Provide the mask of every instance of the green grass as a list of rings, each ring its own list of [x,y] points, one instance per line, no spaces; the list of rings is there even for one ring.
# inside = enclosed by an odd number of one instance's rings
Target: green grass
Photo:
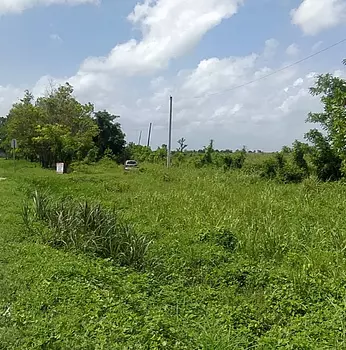
[[[0,177],[8,178],[0,183],[0,349],[281,349],[346,349],[346,215],[346,186],[341,183],[321,184],[310,178],[298,185],[282,185],[238,172],[225,172],[209,169],[179,168],[166,169],[158,166],[145,166],[141,172],[127,173],[110,163],[102,162],[96,166],[78,166],[72,174],[59,175],[25,162],[18,162],[14,171],[12,161],[0,160]],[[53,248],[38,234],[26,231],[22,216],[23,204],[33,190],[46,191],[56,203],[71,198],[77,202],[101,203],[104,208],[115,209],[120,221],[133,226],[134,231],[152,241],[145,258],[144,270],[121,266],[116,259],[103,259],[70,246]],[[44,232],[48,227],[37,226]]]

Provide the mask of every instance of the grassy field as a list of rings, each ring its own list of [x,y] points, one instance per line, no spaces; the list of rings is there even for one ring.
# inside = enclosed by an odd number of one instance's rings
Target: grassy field
[[[168,171],[160,166],[144,166],[143,171],[125,174],[122,168],[108,162],[102,162],[96,166],[78,166],[72,174],[60,175],[25,162],[17,163],[15,172],[11,161],[0,160],[0,186],[0,349],[264,349],[346,349],[346,186],[342,183],[319,183],[311,178],[298,185],[282,185],[238,172],[225,172],[211,169],[173,168]],[[141,268],[121,265],[111,259],[103,259],[76,249],[58,249],[44,239],[44,234],[30,233],[25,227],[22,216],[23,204],[33,190],[45,191],[56,203],[72,196],[75,201],[99,202],[106,208],[114,208],[121,222],[131,224],[136,232],[152,241]]]

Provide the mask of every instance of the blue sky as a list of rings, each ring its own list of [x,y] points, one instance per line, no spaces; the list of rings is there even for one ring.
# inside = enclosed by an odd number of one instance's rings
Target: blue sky
[[[149,1],[111,0],[0,0],[0,107],[0,114],[6,114],[12,103],[28,88],[40,96],[52,80],[57,84],[69,81],[75,88],[75,94],[82,101],[95,103],[95,109],[106,109],[120,116],[129,141],[137,140],[140,130],[146,133],[149,122],[154,122],[153,147],[167,142],[167,119],[169,94],[174,96],[174,140],[184,136],[187,140],[190,148],[200,148],[213,138],[217,148],[236,148],[246,145],[250,148],[269,150],[277,149],[302,137],[308,127],[304,122],[307,112],[320,109],[319,101],[308,94],[308,87],[314,83],[314,73],[332,72],[344,76],[345,72],[340,60],[346,57],[346,43],[317,56],[308,61],[241,89],[231,90],[238,86],[311,54],[346,37],[346,0],[244,0],[155,0]],[[209,98],[210,93],[219,93]]]

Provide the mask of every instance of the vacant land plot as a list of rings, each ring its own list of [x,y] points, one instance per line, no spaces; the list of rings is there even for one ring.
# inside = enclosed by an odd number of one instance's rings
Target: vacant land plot
[[[136,173],[124,173],[123,169],[107,162],[94,166],[78,166],[72,174],[60,175],[28,163],[17,163],[15,172],[11,161],[0,160],[0,201],[0,349],[280,349],[346,349],[346,187],[343,183],[323,184],[309,178],[299,185],[283,185],[235,172],[224,172],[211,169],[192,169],[174,168],[168,171],[162,167],[149,166]],[[53,203],[98,203],[105,209],[113,210],[119,222],[150,242],[139,265],[115,257],[104,258],[100,252],[79,244],[57,244],[50,234],[54,230],[48,219],[31,223],[30,230],[23,214],[23,203],[29,203],[35,190],[44,194]],[[132,253],[134,247],[129,239],[126,244]]]

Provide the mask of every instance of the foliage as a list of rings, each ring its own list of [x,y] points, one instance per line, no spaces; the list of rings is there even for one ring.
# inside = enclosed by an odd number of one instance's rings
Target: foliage
[[[309,169],[308,164],[306,159],[306,155],[309,153],[310,149],[308,145],[300,142],[296,140],[293,144],[292,150],[293,160],[294,164],[303,171],[306,175],[309,173]]]
[[[346,189],[342,183],[323,183],[309,177],[300,184],[281,184],[248,176],[241,171],[224,172],[212,167],[195,168],[172,167],[169,172],[161,165],[147,165],[144,173],[126,173],[112,161],[104,161],[89,166],[82,164],[71,174],[60,175],[20,160],[14,173],[11,161],[0,160],[0,177],[8,178],[0,185],[0,237],[1,247],[0,266],[0,347],[7,350],[22,349],[165,349],[288,349],[345,348],[345,264],[346,220],[343,214],[346,209]],[[76,207],[87,201],[96,213],[98,206],[90,203],[100,203],[101,211],[110,212],[115,206],[117,223],[130,222],[136,231],[153,241],[144,259],[144,269],[138,270],[96,256],[89,251],[84,255],[81,250],[65,249],[48,243],[54,232],[48,228],[44,207],[66,201],[68,210],[79,211]],[[39,193],[54,193],[54,197],[38,196],[38,213],[44,220],[31,220],[36,234],[24,232],[20,206],[27,191],[31,192],[36,187]],[[262,162],[272,155],[247,155],[245,163]],[[98,222],[109,215],[99,217],[89,214]]]
[[[213,163],[214,145],[214,141],[212,140],[210,140],[209,145],[205,147],[204,148],[202,157],[196,160],[195,165],[197,168],[202,167],[208,165],[212,165]]]
[[[14,138],[17,139],[19,152],[24,157],[31,160],[36,160],[37,156],[33,142],[32,137],[36,135],[36,127],[42,123],[44,119],[42,111],[35,105],[33,96],[29,91],[25,91],[23,99],[13,105],[3,125],[3,140],[2,144],[4,149],[9,153],[11,140]]]
[[[98,157],[99,159],[104,156],[107,149],[110,149],[114,155],[119,157],[123,154],[125,145],[125,135],[121,129],[120,123],[113,121],[120,117],[111,114],[104,110],[95,113],[94,117],[99,130],[99,134],[94,137],[95,144],[98,149]]]
[[[132,228],[120,223],[115,212],[106,210],[98,204],[92,204],[88,202],[76,202],[66,199],[59,201],[55,201],[44,193],[36,191],[32,195],[31,202],[26,202],[23,208],[23,218],[26,228],[30,233],[35,232],[35,228],[34,224],[36,221],[45,223],[49,229],[48,231],[39,226],[39,231],[43,236],[43,240],[54,247],[61,248],[70,248],[84,252],[93,254],[102,258],[110,258],[124,265],[142,268],[144,264],[144,259],[148,249],[150,242],[145,236],[135,233]]]
[[[6,118],[2,117],[0,117],[0,150],[5,148],[6,131],[5,127],[6,123]]]
[[[302,181],[307,176],[307,172],[305,168],[303,168],[297,164],[295,157],[293,162],[286,159],[283,152],[278,152],[273,156],[265,160],[262,167],[261,176],[268,179],[274,179],[280,182],[287,183],[298,183]],[[301,160],[298,156],[298,160],[302,161]]]
[[[323,180],[336,180],[340,178],[346,161],[346,81],[330,74],[324,74],[318,76],[315,86],[310,89],[312,96],[321,96],[321,101],[323,105],[323,112],[319,113],[310,113],[307,119],[308,122],[317,123],[321,126],[323,132],[314,129],[307,133],[306,138],[314,145],[313,160],[316,167],[318,177]]]
[[[17,155],[32,161],[40,161],[41,165],[46,168],[54,166],[56,162],[64,162],[67,166],[74,161],[80,161],[86,158],[87,162],[94,162],[103,157],[108,148],[119,161],[124,150],[125,136],[121,129],[120,124],[114,121],[117,117],[110,114],[106,111],[97,112],[93,118],[93,106],[89,103],[84,105],[77,101],[73,94],[73,87],[67,83],[57,88],[52,88],[44,97],[40,97],[35,101],[33,95],[27,90],[22,100],[13,105],[6,119],[1,119],[0,131],[1,145],[8,153],[12,137],[16,138],[19,146]],[[95,146],[98,150],[95,156]]]
[[[176,150],[179,152],[184,152],[184,151],[187,147],[188,145],[184,142],[186,142],[186,139],[183,137],[177,141],[179,145],[179,148]]]
[[[225,170],[236,169],[241,169],[243,166],[246,159],[246,150],[244,149],[241,151],[237,151],[231,154],[226,155],[223,159],[224,161],[224,168]]]
[[[337,153],[326,137],[321,134],[321,132],[316,129],[312,129],[306,134],[306,138],[314,145],[311,150],[312,161],[314,165],[316,170],[316,174],[319,179],[323,181],[335,181],[340,179],[342,175],[341,166],[342,168],[342,159]]]

